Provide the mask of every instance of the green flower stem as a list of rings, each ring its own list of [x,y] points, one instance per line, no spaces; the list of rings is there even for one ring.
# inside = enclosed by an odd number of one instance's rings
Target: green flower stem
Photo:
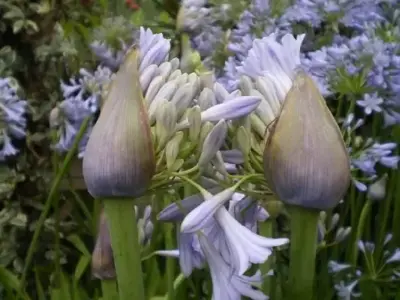
[[[136,218],[134,211],[133,199],[115,198],[108,199],[102,199],[104,202],[104,208],[109,224],[110,233],[113,252],[117,276],[118,287],[120,300],[145,300],[145,295],[142,274],[140,248],[138,237],[138,232]]]
[[[354,244],[352,250],[353,250],[351,259],[351,263],[355,266],[357,265],[358,253],[359,252],[358,245],[358,241],[361,239],[366,221],[368,215],[372,204],[372,200],[368,198],[362,209],[360,217],[358,223],[356,234],[354,240]]]
[[[395,189],[394,187],[393,198],[394,196],[393,203],[393,207],[394,205],[393,211],[392,222],[393,236],[393,240],[394,244],[399,245],[400,243],[400,231],[398,227],[398,221],[400,218],[400,187],[397,183]],[[395,175],[395,182],[400,182],[400,172],[397,171]]]
[[[315,265],[317,246],[317,228],[319,217],[319,211],[317,210],[306,209],[299,206],[290,206],[289,211],[291,218],[290,256],[289,275],[288,288],[287,286],[288,295],[286,299],[302,299],[313,300],[313,289],[315,270]]]
[[[273,292],[275,287],[274,280],[274,276],[267,276],[266,274],[272,269],[274,262],[275,257],[274,257],[272,253],[271,255],[266,262],[260,265],[261,272],[264,277],[265,275],[262,286],[262,290],[266,295],[270,297],[270,299],[276,299],[276,298]],[[266,220],[265,222],[261,222],[259,223],[260,229],[260,235],[266,237],[272,238],[273,236],[273,220]]]
[[[117,289],[117,283],[115,279],[111,279],[107,280],[103,280],[101,281],[103,296],[102,294],[102,299],[105,300],[119,300],[119,297]]]
[[[168,291],[167,296],[167,300],[174,300],[175,298],[175,290],[174,286],[175,274],[175,259],[173,258],[166,258],[166,267],[167,285]],[[163,225],[165,240],[165,249],[173,249],[174,245],[173,235],[174,229],[172,225],[173,224],[165,224]],[[170,195],[166,195],[164,198],[164,205],[165,207],[172,203],[171,198],[170,200]]]
[[[20,283],[22,289],[24,289],[27,274],[35,252],[40,232],[43,226],[47,216],[53,204],[55,198],[56,198],[59,187],[64,176],[68,171],[70,167],[71,163],[74,158],[79,145],[79,143],[85,133],[91,119],[92,118],[88,117],[83,122],[71,148],[68,152],[59,171],[57,173],[50,190],[43,210],[40,216],[38,221],[28,250],[22,275]]]

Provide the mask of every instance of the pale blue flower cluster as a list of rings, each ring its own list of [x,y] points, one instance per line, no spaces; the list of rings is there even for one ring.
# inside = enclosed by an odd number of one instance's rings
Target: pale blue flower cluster
[[[388,37],[383,37],[376,32],[389,21],[388,10],[383,8],[382,3],[393,6],[389,1],[304,1],[300,0],[286,10],[282,16],[273,18],[270,14],[269,1],[254,0],[241,17],[236,28],[232,30],[230,41],[227,47],[234,54],[226,60],[223,76],[218,79],[230,92],[238,87],[242,74],[254,78],[263,75],[263,70],[271,68],[272,62],[262,62],[260,54],[253,59],[247,58],[247,66],[242,67],[256,36],[256,30],[260,36],[272,39],[262,51],[269,51],[273,57],[280,57],[276,54],[290,46],[282,39],[283,48],[274,45],[273,40],[280,40],[287,32],[291,33],[291,26],[300,21],[308,23],[315,27],[325,26],[334,16],[337,23],[352,29],[355,35],[351,37],[337,34],[332,37],[332,43],[315,50],[315,43],[313,46],[314,50],[301,53],[300,65],[314,78],[322,94],[329,99],[336,99],[339,92],[345,95],[361,95],[349,100],[360,108],[366,117],[377,114],[382,114],[385,127],[400,123],[400,44],[395,40],[395,32]],[[392,143],[371,147],[371,142],[363,143],[362,147],[354,145],[358,141],[348,141],[354,176],[353,180],[359,190],[367,191],[367,183],[373,181],[376,177],[375,165],[379,163],[389,168],[397,169],[399,158],[391,153],[396,147]],[[348,119],[351,123],[353,133],[364,124],[363,120],[353,121],[355,115],[351,114]],[[299,36],[298,48],[307,51],[310,47],[304,47],[304,36]],[[365,178],[360,178],[356,171],[360,171]],[[389,150],[387,145],[391,145]]]
[[[53,117],[57,120],[51,120],[53,126],[59,130],[60,137],[54,148],[61,152],[66,152],[71,148],[84,120],[88,117],[94,116],[99,110],[100,103],[102,94],[112,78],[112,71],[106,67],[100,66],[92,73],[85,69],[81,69],[78,77],[70,79],[68,83],[61,82],[61,90],[65,99],[57,105],[57,115]],[[79,144],[79,157],[83,157],[84,150],[91,130],[91,125],[85,133]]]
[[[180,26],[182,31],[189,33],[191,40],[191,44],[192,48],[198,51],[203,61],[203,64],[207,66],[212,66],[212,59],[218,44],[220,44],[224,39],[224,32],[220,23],[227,19],[228,12],[231,8],[229,4],[224,4],[217,6],[211,6],[208,0],[182,0],[181,5],[181,9],[179,19]]]
[[[393,152],[397,147],[397,143],[383,143],[373,142],[371,139],[366,142],[362,148],[356,151],[350,149],[350,153],[352,157],[351,164],[352,162],[352,168],[361,171],[366,178],[366,182],[370,182],[377,177],[376,165],[379,164],[387,168],[396,169],[400,160],[400,156],[394,155]],[[365,183],[353,176],[353,181],[358,189],[361,191],[367,191],[367,187]]]
[[[12,139],[21,139],[25,137],[26,133],[27,119],[26,121],[27,101],[20,98],[18,94],[17,83],[12,78],[0,78],[0,161],[4,161],[7,157],[16,155],[19,151],[12,143]]]
[[[269,0],[253,0],[250,5],[249,9],[243,12],[236,26],[232,31],[229,38],[229,42],[227,48],[232,54],[225,63],[224,70],[218,81],[223,84],[228,91],[232,91],[237,89],[240,78],[237,69],[241,64],[243,60],[247,57],[248,52],[252,47],[254,39],[267,36],[273,32],[278,37],[280,37],[287,33],[291,32],[290,23],[286,22],[278,17],[272,16]]]
[[[93,35],[94,40],[91,42],[90,47],[93,52],[99,61],[100,65],[107,67],[113,71],[117,71],[125,56],[126,52],[138,38],[138,31],[129,21],[122,17],[116,17],[112,18],[107,18],[103,20],[103,24],[98,28],[94,30]]]
[[[286,10],[282,18],[290,22],[304,22],[309,24],[314,27],[320,27],[321,25],[332,26],[336,26],[339,24],[352,28],[362,28],[366,22],[374,22],[383,20],[383,12],[379,4],[386,1],[366,0],[298,0]]]
[[[357,290],[359,282],[372,276],[377,280],[396,283],[400,278],[400,273],[395,271],[390,267],[400,262],[400,249],[393,246],[391,242],[393,237],[393,234],[387,234],[383,243],[383,248],[382,259],[380,258],[376,259],[376,246],[373,242],[358,241],[357,246],[363,261],[365,261],[365,267],[361,268],[357,266],[353,266],[349,264],[335,261],[330,261],[328,265],[329,271],[333,276],[336,283],[334,287],[337,293],[338,299],[345,300],[361,297],[361,293]]]
[[[214,195],[204,189],[200,194],[191,196],[177,203],[171,204],[160,213],[158,219],[164,221],[181,222],[181,232],[178,238],[179,244],[178,249],[156,251],[160,255],[178,257],[182,271],[187,277],[196,269],[204,268],[206,262],[209,267],[213,284],[213,299],[238,299],[242,296],[246,296],[252,299],[267,299],[266,295],[252,288],[261,285],[263,275],[258,272],[250,277],[244,275],[253,264],[260,264],[266,261],[271,254],[273,247],[284,245],[289,241],[285,238],[274,239],[261,236],[257,234],[257,223],[265,221],[269,217],[267,212],[256,202],[242,194],[236,193],[231,189],[222,190],[213,188]]]
[[[350,38],[341,37],[337,42],[330,46],[326,46],[316,51],[307,53],[303,57],[303,63],[319,84],[321,89],[325,95],[331,95],[334,90],[331,84],[339,81],[341,77],[355,77],[359,76],[359,84],[364,91],[373,90],[373,93],[366,92],[361,99],[356,99],[357,105],[363,108],[365,114],[369,115],[372,113],[383,113],[385,122],[387,126],[396,124],[400,122],[400,114],[398,110],[400,106],[399,98],[400,92],[400,47],[398,43],[392,42],[385,42],[376,35],[370,32],[367,32],[360,35]],[[359,91],[352,91],[356,93]]]

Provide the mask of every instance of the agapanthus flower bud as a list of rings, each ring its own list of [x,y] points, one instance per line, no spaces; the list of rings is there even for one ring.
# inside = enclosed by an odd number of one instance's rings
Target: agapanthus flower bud
[[[150,126],[139,80],[139,54],[137,50],[132,50],[127,56],[111,85],[107,98],[88,141],[83,161],[83,174],[89,193],[95,197],[136,197],[142,195],[146,190],[155,172],[155,157]]]
[[[388,174],[384,174],[381,178],[369,186],[368,191],[368,197],[373,200],[379,201],[384,199],[386,195],[386,186],[388,178]]]
[[[339,128],[314,82],[304,71],[297,71],[291,88],[285,99],[281,113],[273,125],[269,129],[270,133],[266,142],[264,153],[264,171],[266,178],[275,194],[285,203],[310,208],[324,210],[332,208],[337,205],[347,190],[350,180],[350,166],[348,154]]]
[[[99,229],[94,249],[92,255],[92,273],[94,277],[102,280],[107,279],[111,279],[115,278],[116,274],[110,235],[105,216],[104,211],[102,211],[100,217],[99,225]]]

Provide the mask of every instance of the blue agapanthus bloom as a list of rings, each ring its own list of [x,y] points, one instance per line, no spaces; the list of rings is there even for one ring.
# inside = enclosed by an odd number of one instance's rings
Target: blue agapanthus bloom
[[[360,76],[363,73],[362,84],[364,89],[374,91],[371,93],[366,93],[361,99],[357,99],[356,104],[362,108],[367,116],[372,113],[383,113],[386,126],[393,125],[400,122],[400,102],[399,98],[400,92],[400,47],[398,43],[392,42],[385,42],[371,30],[360,35],[350,38],[341,37],[336,39],[336,42],[330,46],[326,46],[316,51],[310,52],[303,55],[302,60],[303,64],[319,85],[325,96],[330,96],[333,92],[332,83],[338,82],[339,74],[339,70],[346,77]]]
[[[258,272],[251,277],[243,275],[251,265],[265,262],[272,253],[272,248],[288,243],[288,239],[284,238],[273,239],[261,236],[256,233],[258,222],[263,222],[269,217],[267,212],[256,202],[242,194],[232,192],[229,188],[213,195],[207,191],[186,198],[179,203],[173,203],[160,212],[158,219],[162,221],[182,221],[180,233],[178,239],[178,249],[156,251],[158,255],[170,256],[179,258],[181,269],[185,276],[189,276],[195,268],[200,269],[207,264],[210,270],[213,286],[213,299],[238,299],[242,296],[246,296],[251,299],[268,299],[267,296],[252,288],[262,283],[262,275]]]
[[[15,148],[12,143],[12,138],[20,139],[25,138],[27,121],[25,116],[27,108],[27,101],[20,98],[17,93],[18,90],[16,82],[10,78],[0,78],[0,161],[4,161],[8,156],[12,156],[18,154],[18,149]]]
[[[218,80],[230,92],[237,89],[240,78],[237,68],[241,66],[242,62],[246,58],[249,51],[252,48],[254,39],[267,36],[272,33],[280,37],[287,33],[291,32],[290,23],[272,15],[269,0],[253,0],[248,9],[243,12],[236,26],[232,31],[229,38],[229,42],[227,48],[232,54],[226,61],[223,74]]]
[[[59,141],[54,145],[55,149],[61,152],[67,152],[72,146],[75,138],[85,118],[92,116],[99,111],[100,103],[102,94],[111,80],[113,74],[109,68],[105,67],[99,66],[96,71],[92,73],[85,69],[81,69],[79,77],[70,79],[68,83],[61,82],[61,88],[64,99],[53,111],[51,118],[51,125],[55,128],[59,130]],[[88,139],[91,127],[89,127],[79,144],[79,157],[83,157],[84,150]]]
[[[362,28],[366,22],[374,22],[384,20],[382,8],[379,6],[380,0],[329,0],[297,0],[294,4],[287,9],[283,15],[283,19],[292,22],[304,22],[309,24],[314,27],[320,27],[323,22],[327,23],[329,25],[334,25],[339,23],[347,27],[358,29]]]
[[[224,32],[221,26],[222,22],[227,19],[228,13],[231,7],[227,4],[223,4],[218,6],[211,6],[208,0],[183,0],[181,4],[181,9],[178,18],[178,26],[185,32],[189,33],[192,48],[198,51],[203,61],[203,64],[211,68],[213,63],[212,59],[217,47],[224,39]]]

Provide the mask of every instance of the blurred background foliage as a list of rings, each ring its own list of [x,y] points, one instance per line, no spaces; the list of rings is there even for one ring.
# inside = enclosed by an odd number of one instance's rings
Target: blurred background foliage
[[[60,88],[60,81],[66,82],[80,72],[81,68],[95,71],[98,61],[90,46],[95,41],[102,41],[115,50],[121,49],[121,39],[127,46],[134,41],[134,32],[140,26],[148,27],[170,39],[174,54],[179,55],[181,48],[181,37],[177,25],[179,0],[126,0],[0,0],[0,77],[12,77],[22,100],[26,98],[28,114],[26,138],[15,142],[21,154],[0,165],[0,299],[15,299],[17,295],[23,299],[98,299],[100,295],[99,281],[93,279],[90,271],[91,255],[98,224],[99,207],[84,190],[66,178],[57,194],[57,199],[45,221],[27,278],[26,294],[18,292],[25,259],[36,226],[56,173],[60,167],[63,156],[51,150],[55,133],[50,130],[49,117],[51,111],[64,97]],[[166,260],[153,257],[147,259],[153,250],[165,248],[166,238],[172,234],[172,226],[155,223],[154,236],[149,245],[143,249],[144,264],[146,271],[145,284],[149,298],[162,299],[166,291]],[[382,205],[374,202],[373,209],[379,217],[367,219],[370,232],[380,232],[379,223],[389,212],[392,221],[388,227],[393,231],[393,243],[400,247],[400,204],[399,189],[400,177],[397,170],[391,170],[389,176],[388,204]],[[179,276],[176,281],[177,289],[176,299],[202,299],[200,295],[211,288],[205,271],[196,271],[196,275],[185,281]],[[344,217],[341,225],[355,226],[363,205],[364,196],[352,187],[349,194],[355,211],[349,211],[349,206],[340,208]],[[249,1],[229,1],[232,6],[225,21],[221,19],[219,25],[225,30],[232,28]],[[398,126],[386,131],[372,132],[377,126],[365,126],[366,134],[374,136],[380,134],[383,139],[400,142],[400,131]],[[295,32],[307,32],[311,39],[318,36],[310,49],[327,43],[331,36],[315,32],[299,23]],[[223,40],[214,53],[215,65],[223,66],[228,53]],[[337,90],[348,94],[348,81],[336,82]],[[273,12],[278,13],[284,8],[284,1],[277,1]],[[153,210],[157,212],[165,204],[153,201]],[[215,0],[209,3],[216,6],[224,5],[228,1]],[[338,260],[342,252],[335,248],[331,256]],[[328,256],[327,249],[321,248],[321,255]],[[385,30],[381,34],[387,39],[391,38]],[[383,122],[378,118],[366,122]],[[74,161],[75,166],[79,171],[79,161]],[[69,175],[74,177],[74,164]],[[322,283],[321,289],[325,289],[328,283]],[[179,274],[176,262],[174,273]],[[365,91],[357,91],[361,96]],[[340,112],[333,110],[340,117]],[[333,236],[334,232],[326,233]]]

